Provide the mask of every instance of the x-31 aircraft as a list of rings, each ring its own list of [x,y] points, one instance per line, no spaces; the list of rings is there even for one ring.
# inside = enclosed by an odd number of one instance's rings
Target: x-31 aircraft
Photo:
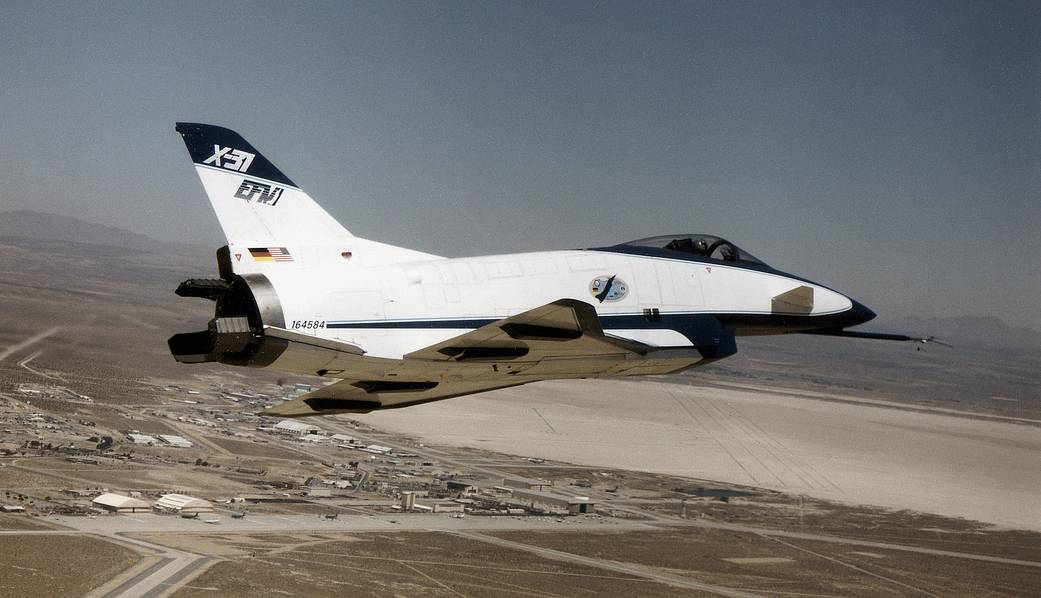
[[[176,360],[186,363],[217,362],[334,378],[340,381],[263,412],[284,417],[363,412],[413,405],[549,379],[610,377],[674,373],[735,354],[735,336],[796,332],[900,340],[926,340],[897,335],[850,332],[845,329],[871,320],[875,314],[851,298],[814,282],[776,270],[727,240],[702,234],[677,234],[588,249],[457,258],[448,258],[363,239],[348,231],[238,133],[212,124],[177,123],[181,135],[229,243],[216,252],[220,279],[192,279],[179,284],[177,295],[215,300],[215,315],[205,331],[173,335],[167,343]]]

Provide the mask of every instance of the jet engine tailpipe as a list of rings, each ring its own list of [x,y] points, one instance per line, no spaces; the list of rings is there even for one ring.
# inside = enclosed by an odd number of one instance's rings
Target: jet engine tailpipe
[[[264,325],[284,327],[283,311],[277,294],[266,276],[259,274],[235,275],[222,268],[222,279],[190,279],[180,284],[176,292],[180,296],[205,298],[215,302],[215,312],[206,329],[198,332],[177,334],[168,339],[168,346],[176,360],[183,363],[219,362],[235,365],[263,367],[273,362],[286,349],[286,341],[274,338],[265,338]]]

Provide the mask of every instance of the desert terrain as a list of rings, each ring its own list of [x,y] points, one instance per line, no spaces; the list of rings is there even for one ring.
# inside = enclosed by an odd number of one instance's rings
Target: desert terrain
[[[166,351],[167,336],[197,329],[211,316],[209,302],[177,298],[172,291],[181,280],[215,273],[212,255],[85,223],[21,214],[18,227],[0,228],[0,501],[0,540],[8,557],[0,565],[0,594],[21,596],[386,595],[665,595],[1023,596],[1041,587],[1041,467],[1041,355],[1034,333],[985,319],[892,321],[897,330],[942,336],[954,348],[802,337],[740,339],[738,356],[680,375],[639,380],[548,382],[396,411],[303,420],[315,429],[292,433],[254,414],[265,406],[326,382],[257,370],[176,364]],[[90,502],[105,491],[154,500],[173,492],[208,500],[214,508],[192,519],[149,511],[110,515]],[[186,447],[158,440],[159,435],[179,437]]]
[[[380,428],[420,437],[429,442],[460,445],[569,462],[731,482],[843,502],[922,511],[982,521],[1004,527],[1041,530],[1041,515],[1036,494],[1041,485],[1041,420],[988,419],[859,399],[855,396],[826,393],[781,392],[747,384],[698,384],[694,375],[680,384],[668,381],[547,382],[398,411],[371,413],[365,421]]]

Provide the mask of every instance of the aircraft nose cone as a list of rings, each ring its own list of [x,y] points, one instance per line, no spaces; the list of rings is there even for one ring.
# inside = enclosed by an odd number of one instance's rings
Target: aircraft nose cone
[[[851,299],[852,306],[847,316],[848,322],[843,325],[843,328],[859,325],[867,322],[875,318],[876,314],[870,309],[857,301]]]

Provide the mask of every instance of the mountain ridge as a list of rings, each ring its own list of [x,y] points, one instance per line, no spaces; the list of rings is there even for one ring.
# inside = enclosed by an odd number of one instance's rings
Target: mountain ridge
[[[209,249],[198,245],[159,240],[114,226],[89,222],[74,217],[23,209],[0,211],[0,242],[33,249],[74,250],[85,251],[91,254],[113,254],[138,252],[162,254],[170,253],[189,256],[199,256],[213,253]]]

